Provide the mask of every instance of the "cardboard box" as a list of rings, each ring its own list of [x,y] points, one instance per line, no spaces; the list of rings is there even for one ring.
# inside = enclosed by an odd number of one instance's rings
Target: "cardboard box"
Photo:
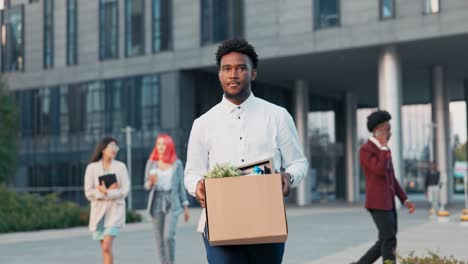
[[[286,241],[288,232],[284,201],[282,191],[281,174],[266,174],[261,175],[207,179],[205,181],[206,214],[207,222],[207,233],[209,242],[212,246],[225,245],[260,244],[265,243],[280,243]]]

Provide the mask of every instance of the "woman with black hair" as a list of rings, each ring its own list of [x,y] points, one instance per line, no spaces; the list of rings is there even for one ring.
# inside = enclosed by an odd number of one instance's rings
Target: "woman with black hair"
[[[86,167],[84,188],[86,197],[91,203],[90,207],[89,228],[93,233],[93,240],[99,240],[104,264],[113,264],[112,246],[114,238],[118,235],[120,228],[124,226],[126,209],[125,200],[129,190],[129,184],[128,173],[125,163],[115,160],[119,148],[115,139],[107,137],[101,140],[96,147],[91,159],[91,163]]]

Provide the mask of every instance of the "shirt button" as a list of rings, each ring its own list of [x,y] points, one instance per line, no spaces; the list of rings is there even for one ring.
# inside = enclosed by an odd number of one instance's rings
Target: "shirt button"
[[[244,159],[242,159],[242,162],[244,162]]]
[[[238,120],[239,119],[242,117],[238,116]]]
[[[240,107],[239,105],[238,109],[242,108]]]
[[[240,137],[240,140],[242,140],[242,137]]]

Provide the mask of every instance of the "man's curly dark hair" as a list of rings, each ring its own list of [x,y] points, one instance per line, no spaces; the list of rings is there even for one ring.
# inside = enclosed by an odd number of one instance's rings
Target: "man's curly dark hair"
[[[369,131],[369,132],[373,132],[374,129],[379,125],[385,122],[390,121],[392,117],[391,116],[387,111],[383,110],[377,110],[369,115],[367,118],[367,127]]]
[[[216,63],[219,68],[221,61],[222,57],[227,54],[232,52],[236,52],[244,54],[249,57],[255,70],[257,68],[258,60],[258,56],[256,52],[254,47],[245,40],[243,39],[229,39],[231,40],[226,40],[221,43],[216,53]]]

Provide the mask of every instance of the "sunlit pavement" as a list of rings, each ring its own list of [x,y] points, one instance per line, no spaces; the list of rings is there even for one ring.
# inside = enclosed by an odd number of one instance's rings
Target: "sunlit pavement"
[[[325,204],[317,204],[307,207],[291,207],[287,209],[289,232],[283,263],[333,264],[348,263],[356,260],[376,241],[377,233],[370,216],[360,205],[349,205],[341,203],[329,203]],[[0,235],[0,264],[12,263],[43,264],[67,263],[72,264],[101,263],[101,256],[98,242],[92,240],[89,231],[85,227],[60,230],[44,231]],[[456,206],[449,209],[452,214],[448,221],[442,221],[437,218],[429,218],[426,204],[418,203],[418,211],[411,216],[403,208],[399,210],[398,252],[406,256],[411,250],[421,255],[431,251],[447,256],[452,255],[468,261],[468,244],[466,240],[468,233],[468,224],[460,223],[459,217],[462,207],[460,203]],[[155,250],[155,243],[149,223],[127,225],[115,241],[114,249],[115,263],[159,263]],[[201,211],[197,209],[191,209],[191,221],[179,225],[176,241],[176,263],[207,263],[200,233],[195,233],[197,219]]]

